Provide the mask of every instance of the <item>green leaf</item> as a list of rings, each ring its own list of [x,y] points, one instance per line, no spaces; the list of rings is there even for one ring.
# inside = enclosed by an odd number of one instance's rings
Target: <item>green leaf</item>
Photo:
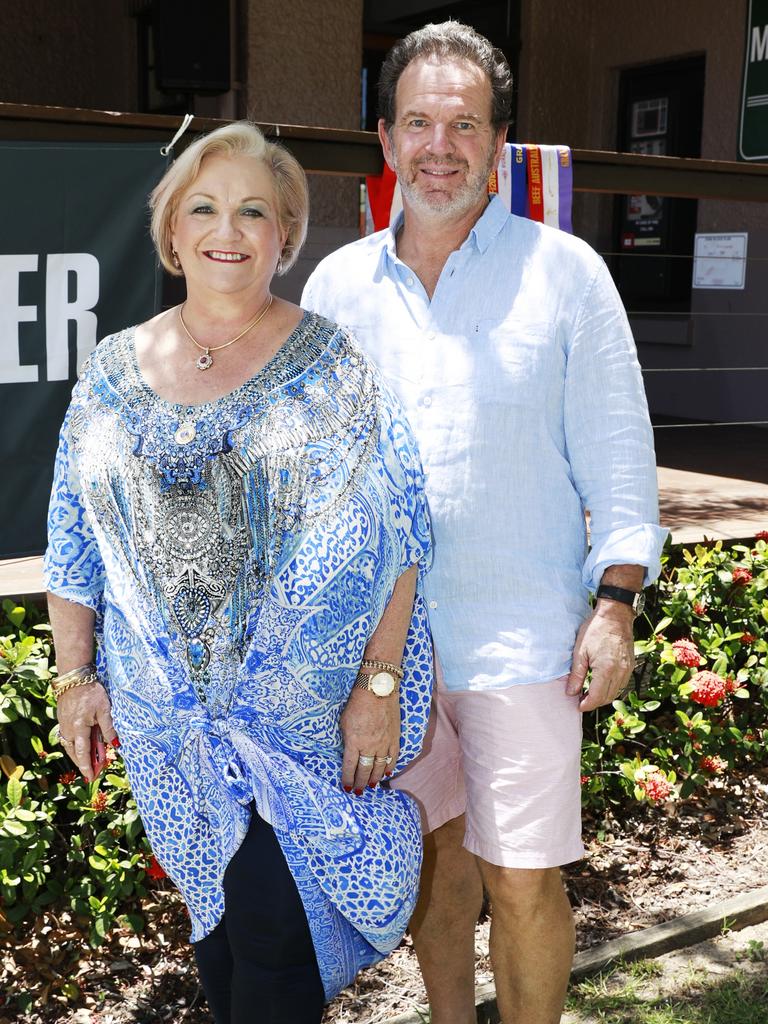
[[[116,788],[123,790],[127,790],[129,786],[128,780],[124,777],[113,773],[106,774],[106,781],[108,782]]]
[[[18,837],[27,834],[27,826],[21,822],[11,818],[6,818],[3,824],[0,828],[0,831],[12,836]]]
[[[26,610],[21,606],[16,605],[9,608],[4,607],[5,614],[11,623],[18,628],[22,625],[26,616]]]
[[[721,654],[714,663],[712,670],[714,672],[718,675],[723,676],[726,674],[728,667],[727,655]]]
[[[121,921],[125,921],[136,934],[140,933],[144,930],[145,922],[143,917],[139,914],[127,913],[121,916]]]
[[[91,867],[98,871],[104,871],[108,866],[108,861],[102,857],[95,854],[93,854],[88,857],[88,861]]]
[[[81,989],[73,982],[70,981],[63,983],[60,989],[61,993],[70,1001],[77,1001],[81,996]]]
[[[24,787],[21,781],[24,771],[24,766],[18,766],[9,779],[7,786],[7,793],[10,804],[14,807],[18,807],[22,800]]]

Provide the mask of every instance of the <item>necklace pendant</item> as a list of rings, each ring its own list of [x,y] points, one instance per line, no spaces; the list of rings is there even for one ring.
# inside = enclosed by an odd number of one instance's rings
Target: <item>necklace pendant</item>
[[[181,424],[174,433],[174,438],[177,443],[181,445],[186,445],[195,439],[196,435],[196,429],[193,423],[186,422],[188,423]]]
[[[203,371],[211,367],[213,363],[213,359],[208,350],[206,350],[196,361],[196,366],[198,370]]]

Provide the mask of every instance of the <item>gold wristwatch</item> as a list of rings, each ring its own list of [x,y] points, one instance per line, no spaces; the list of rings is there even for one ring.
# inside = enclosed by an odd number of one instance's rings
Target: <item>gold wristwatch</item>
[[[354,685],[371,693],[380,698],[387,698],[397,691],[400,681],[403,677],[403,670],[391,663],[376,660],[364,659],[361,663],[361,669],[356,678]]]

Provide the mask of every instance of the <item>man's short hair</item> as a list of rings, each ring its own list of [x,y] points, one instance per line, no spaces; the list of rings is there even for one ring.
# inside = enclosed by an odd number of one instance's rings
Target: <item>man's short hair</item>
[[[454,19],[438,24],[429,24],[411,33],[393,46],[383,63],[378,84],[379,115],[384,121],[387,128],[391,128],[395,120],[396,90],[400,76],[413,60],[434,57],[467,61],[475,65],[488,77],[492,94],[491,123],[496,130],[509,124],[513,81],[509,66],[502,52],[471,27]]]

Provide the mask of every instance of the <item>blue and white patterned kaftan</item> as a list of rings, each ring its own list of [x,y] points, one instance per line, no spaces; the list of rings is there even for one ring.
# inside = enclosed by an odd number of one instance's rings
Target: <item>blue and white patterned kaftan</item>
[[[78,382],[61,432],[49,518],[46,585],[51,592],[97,611],[98,664],[107,687],[130,783],[154,852],[188,903],[195,942],[213,930],[224,912],[223,872],[247,832],[251,803],[273,827],[302,897],[328,998],[351,981],[356,972],[397,946],[414,907],[421,857],[419,814],[402,792],[367,789],[359,799],[340,789],[342,742],[339,722],[367,644],[403,571],[415,562],[426,568],[431,538],[416,445],[395,399],[346,333],[321,317],[308,313],[266,368],[234,392],[214,402],[191,406],[169,404],[150,390],[137,369],[133,328],[109,337],[96,348]],[[432,671],[427,619],[419,586],[403,662],[401,768],[417,755],[429,712]]]

